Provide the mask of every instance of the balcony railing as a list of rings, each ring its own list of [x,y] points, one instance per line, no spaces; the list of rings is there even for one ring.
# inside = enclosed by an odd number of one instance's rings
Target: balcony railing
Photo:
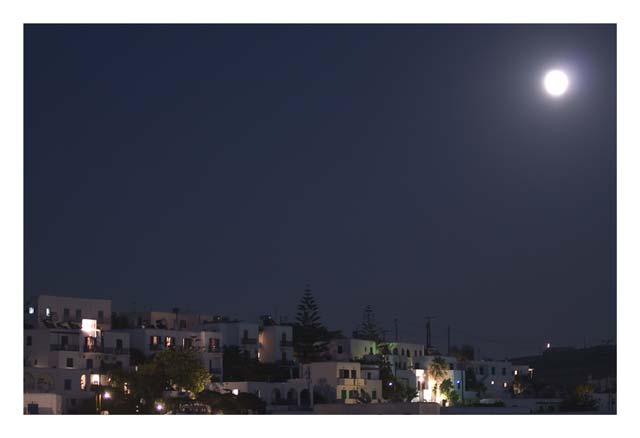
[[[280,346],[285,347],[293,347],[293,341],[283,340],[280,341]]]
[[[338,381],[338,385],[351,386],[364,386],[365,384],[365,379],[343,378],[339,378]]]
[[[108,354],[121,355],[125,355],[129,354],[129,350],[128,348],[118,347],[105,347],[104,349],[104,353]]]
[[[63,344],[51,344],[50,347],[50,351],[79,351],[79,345]]]
[[[103,353],[104,351],[104,347],[101,345],[93,345],[89,346],[85,345],[83,347],[83,352],[96,353]]]
[[[241,342],[244,345],[248,345],[257,344],[257,339],[253,338],[243,338],[242,337]]]

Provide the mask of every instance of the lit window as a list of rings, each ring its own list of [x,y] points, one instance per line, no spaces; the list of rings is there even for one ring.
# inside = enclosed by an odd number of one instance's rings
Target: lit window
[[[494,385],[495,383],[496,382],[492,380],[491,383],[491,385]]]
[[[29,306],[28,309],[28,314],[30,314],[31,315],[35,313],[35,308],[33,306]]]
[[[514,375],[517,376],[518,374],[518,370],[514,370]]]
[[[50,307],[46,307],[45,310],[45,315],[46,317],[50,317],[51,315],[51,309]]]

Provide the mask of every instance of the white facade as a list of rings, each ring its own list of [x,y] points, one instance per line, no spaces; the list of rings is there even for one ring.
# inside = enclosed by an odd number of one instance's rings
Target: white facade
[[[149,357],[158,352],[171,348],[180,348],[184,349],[191,348],[197,351],[203,365],[217,380],[221,380],[223,370],[222,337],[221,333],[208,330],[194,331],[161,329],[139,328],[137,329],[126,329],[113,331],[110,333],[125,333],[129,335],[130,339],[131,348],[135,349],[142,353],[145,357]]]
[[[365,359],[366,356],[378,354],[379,352],[375,341],[352,338],[332,339],[328,345],[328,351],[332,358],[339,361],[348,361]]]
[[[111,300],[54,296],[50,295],[39,295],[34,299],[30,300],[26,303],[25,314],[25,321],[34,328],[52,328],[50,324],[65,323],[70,323],[80,325],[83,319],[92,319],[97,321],[98,328],[102,330],[109,330],[111,327]]]
[[[266,403],[268,413],[281,411],[294,410],[313,407],[313,392],[309,381],[302,379],[292,379],[285,382],[233,382],[215,383],[210,385],[211,389],[220,392],[229,392],[233,394],[244,393],[250,393],[255,395]]]
[[[63,413],[62,407],[63,403],[62,395],[51,393],[37,393],[32,392],[28,393],[24,393],[23,400],[23,414],[52,414],[54,415]]]
[[[485,360],[475,360],[470,362],[469,367],[473,368],[477,382],[484,384],[487,389],[486,394],[487,398],[494,398],[501,399],[510,397],[513,384],[516,376],[518,375],[527,377],[531,376],[532,370],[526,365],[515,365],[506,360],[501,361]],[[468,391],[468,397],[472,397],[475,393]]]
[[[86,328],[78,330],[66,329],[25,329],[23,333],[24,343],[24,354],[25,366],[40,368],[57,368],[80,369],[96,372],[100,369],[103,363],[120,364],[126,371],[129,367],[129,337],[127,333],[105,332],[95,329]]]
[[[222,334],[223,347],[228,346],[236,346],[250,358],[258,358],[259,346],[259,324],[240,321],[218,321],[214,322],[203,323],[202,327],[208,330],[214,330]]]
[[[302,365],[302,377],[311,381],[314,391],[315,391],[330,402],[339,401],[346,403],[357,403],[363,400],[370,400],[372,403],[381,402],[382,398],[382,382],[378,379],[369,379],[363,378],[361,364],[357,362],[337,362],[316,362]]]
[[[258,357],[261,363],[291,362],[294,358],[293,351],[293,327],[286,325],[273,324],[264,326],[260,329],[259,336],[259,351]]]

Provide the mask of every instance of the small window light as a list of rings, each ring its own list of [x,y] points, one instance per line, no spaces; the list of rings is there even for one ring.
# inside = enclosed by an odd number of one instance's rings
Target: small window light
[[[507,388],[508,385],[507,382],[504,382],[503,385],[504,388]]]
[[[237,396],[239,394],[239,390],[237,389],[233,389],[232,392],[232,394]]]
[[[28,309],[28,313],[29,315],[33,315],[35,312],[35,308],[33,306],[29,306]]]
[[[492,380],[491,383],[491,385],[494,385],[495,383],[496,382]]]
[[[514,370],[514,375],[517,376],[518,374],[518,370]]]
[[[46,307],[45,312],[46,317],[52,316],[51,315],[51,309],[50,307]]]

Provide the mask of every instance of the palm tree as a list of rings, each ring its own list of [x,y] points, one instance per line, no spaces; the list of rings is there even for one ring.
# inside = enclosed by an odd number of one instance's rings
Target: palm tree
[[[432,401],[435,401],[435,398],[437,391],[438,386],[447,375],[448,366],[445,360],[441,357],[437,355],[431,362],[428,366],[428,374],[435,382],[432,392]]]

